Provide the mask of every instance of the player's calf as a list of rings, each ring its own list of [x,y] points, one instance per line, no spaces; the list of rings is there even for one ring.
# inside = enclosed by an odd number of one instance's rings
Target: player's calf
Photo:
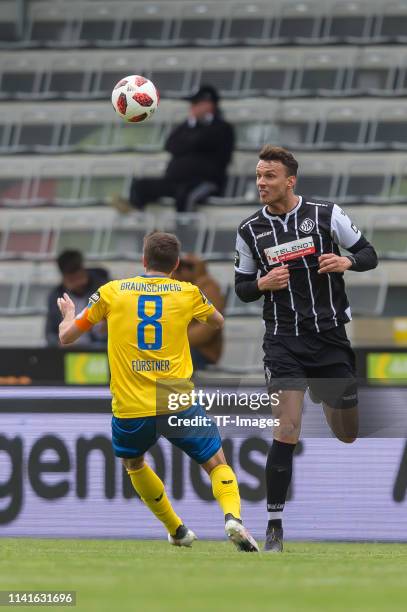
[[[170,536],[177,540],[183,539],[176,537],[178,528],[183,526],[183,522],[175,512],[167,496],[164,485],[160,478],[144,461],[142,457],[134,459],[124,459],[123,461],[134,488],[145,504],[152,512],[165,526]],[[186,544],[177,544],[181,546]]]
[[[323,406],[324,411],[327,422],[331,430],[337,439],[344,443],[349,444],[355,442],[358,436],[359,428],[358,407],[354,406],[350,408],[333,408],[324,403]]]
[[[234,544],[239,551],[250,552],[258,552],[258,546],[256,542],[249,532],[244,526],[241,519],[240,506],[240,497],[238,485],[236,477],[232,469],[227,463],[222,449],[219,449],[209,460],[201,465],[209,475],[212,485],[213,494],[223,511],[225,518],[225,532],[228,537]]]
[[[265,551],[280,552],[283,550],[283,542],[282,515],[284,508],[289,485],[291,481],[292,473],[293,456],[296,445],[278,440],[274,440],[268,454],[266,466],[266,478],[267,498],[268,522],[266,534],[266,538]]]

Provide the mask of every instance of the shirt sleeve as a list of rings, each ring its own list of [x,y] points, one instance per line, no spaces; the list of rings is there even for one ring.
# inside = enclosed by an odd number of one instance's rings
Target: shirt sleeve
[[[84,332],[88,331],[91,327],[99,322],[106,317],[108,310],[108,303],[106,296],[108,284],[101,287],[94,293],[89,298],[88,306],[76,317],[75,322],[78,328]]]
[[[194,286],[193,296],[192,317],[202,322],[206,322],[209,316],[214,313],[216,309],[201,290],[196,286]]]
[[[332,238],[336,244],[343,248],[348,249],[357,243],[360,239],[362,235],[360,230],[356,226],[345,212],[338,206],[334,203],[331,219],[331,234]]]
[[[257,273],[257,264],[254,258],[250,247],[246,241],[243,237],[240,230],[238,230],[236,240],[235,268],[235,271],[239,273],[251,275]]]

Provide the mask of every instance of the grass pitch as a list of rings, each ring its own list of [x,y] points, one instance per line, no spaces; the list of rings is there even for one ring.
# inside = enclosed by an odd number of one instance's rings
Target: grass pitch
[[[48,540],[2,538],[0,542],[0,590],[77,590],[77,606],[73,610],[88,612],[125,612],[135,610],[142,612],[194,611],[215,612],[261,611],[296,612],[344,612],[406,611],[407,602],[407,545],[398,544],[324,543],[287,543],[283,555],[237,553],[229,542],[197,541],[192,549],[176,549],[164,541],[104,540]],[[42,609],[62,609],[52,606],[35,606]]]

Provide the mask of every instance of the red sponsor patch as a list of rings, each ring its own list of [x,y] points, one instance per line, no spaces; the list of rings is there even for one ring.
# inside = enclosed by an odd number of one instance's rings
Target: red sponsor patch
[[[143,114],[136,116],[133,117],[128,120],[130,122],[140,122],[144,120],[148,116],[147,113],[143,113]]]
[[[312,237],[308,237],[303,239],[299,239],[287,243],[283,243],[279,245],[265,249],[264,252],[267,258],[268,263],[271,265],[281,262],[289,261],[310,255],[316,252],[314,242]]]
[[[140,87],[144,84],[148,82],[149,81],[145,78],[141,76],[136,76],[135,78],[135,82],[136,86]]]
[[[145,107],[149,107],[153,104],[153,100],[148,94],[139,92],[133,95],[133,99],[141,106]]]
[[[124,79],[120,81],[119,81],[114,88],[114,90],[115,90],[128,83],[129,82],[125,79]]]
[[[316,252],[315,246],[311,246],[313,247],[308,247],[297,251],[292,253],[288,253],[277,256],[277,261],[282,262],[300,258],[314,253]]]
[[[157,99],[157,104],[159,103],[160,99],[160,95],[159,91],[155,86],[155,90]]]
[[[119,113],[123,115],[126,113],[127,107],[127,99],[126,94],[122,93],[121,93],[118,98],[116,103],[116,107]]]

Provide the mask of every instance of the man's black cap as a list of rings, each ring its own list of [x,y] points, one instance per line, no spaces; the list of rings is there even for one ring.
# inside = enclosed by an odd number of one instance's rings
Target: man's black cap
[[[212,101],[215,105],[219,103],[220,97],[217,91],[213,86],[209,85],[202,85],[195,93],[185,99],[192,103],[196,103],[202,101]]]

